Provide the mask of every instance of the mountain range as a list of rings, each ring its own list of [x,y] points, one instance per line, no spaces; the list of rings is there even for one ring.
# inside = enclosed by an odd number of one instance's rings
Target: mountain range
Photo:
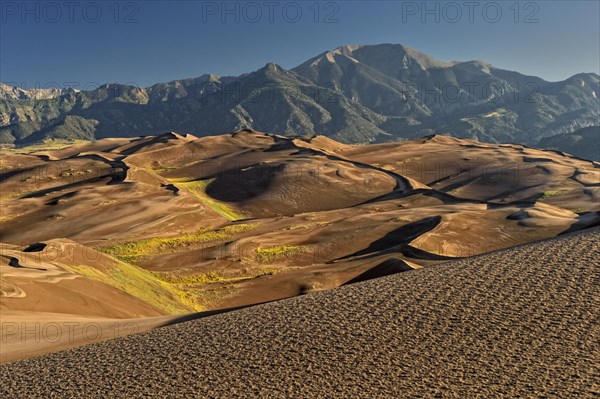
[[[0,83],[0,143],[22,145],[50,140],[96,139],[157,134],[172,130],[203,136],[248,128],[286,135],[325,135],[345,143],[369,143],[409,139],[430,134],[441,134],[493,143],[517,143],[534,146],[547,137],[569,134],[579,129],[600,124],[600,75],[593,73],[581,73],[559,82],[549,82],[544,79],[494,67],[484,61],[444,62],[399,44],[344,46],[321,54],[289,70],[272,63],[256,71],[235,77],[209,75],[157,84],[146,88],[117,84],[105,84],[94,90],[52,89],[25,90]],[[553,144],[570,141],[556,138]]]

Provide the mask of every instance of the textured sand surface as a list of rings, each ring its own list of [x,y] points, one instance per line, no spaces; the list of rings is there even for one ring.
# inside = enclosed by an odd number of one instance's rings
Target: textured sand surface
[[[397,398],[589,398],[600,395],[600,357],[598,311],[600,307],[599,279],[600,233],[598,229],[430,267],[179,324],[136,335],[0,366],[1,398],[49,397],[76,398],[192,397]]]

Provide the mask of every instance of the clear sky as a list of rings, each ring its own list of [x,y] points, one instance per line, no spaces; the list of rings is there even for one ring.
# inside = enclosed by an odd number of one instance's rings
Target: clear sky
[[[210,73],[221,75],[237,75],[255,70],[272,61],[289,69],[322,52],[346,44],[402,43],[442,60],[461,60],[482,59],[495,66],[541,77],[552,81],[561,80],[580,72],[600,72],[600,1],[460,1],[452,2],[422,1],[249,1],[168,1],[32,1],[28,2],[3,0],[0,4],[0,81],[30,88],[60,86],[93,87],[106,82],[132,83],[142,86]]]

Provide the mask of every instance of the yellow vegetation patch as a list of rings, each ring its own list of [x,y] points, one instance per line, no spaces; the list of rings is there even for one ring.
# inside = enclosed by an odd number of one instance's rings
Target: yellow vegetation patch
[[[170,314],[178,314],[203,310],[201,306],[197,304],[191,294],[171,284],[159,280],[153,273],[132,265],[122,262],[118,262],[108,270],[104,272],[98,269],[87,266],[62,266],[73,272],[115,287],[149,304]]]
[[[309,252],[309,248],[304,246],[288,245],[280,245],[278,246],[274,246],[262,248],[261,246],[256,249],[257,261],[265,263],[271,262],[288,257],[295,255]]]
[[[184,293],[184,298],[193,298],[193,301],[197,307],[211,308],[215,302],[226,297],[233,295],[238,292],[235,284],[263,276],[272,275],[284,269],[268,267],[262,268],[258,267],[251,270],[246,275],[226,276],[214,271],[212,272],[196,274],[182,274],[182,272],[154,272],[153,274],[162,282],[172,286],[175,291]]]
[[[237,224],[223,227],[213,231],[202,229],[192,233],[187,233],[171,237],[155,237],[97,248],[103,252],[109,254],[129,263],[139,263],[144,260],[147,256],[158,254],[172,253],[181,248],[197,244],[219,241],[231,238],[234,235],[253,230],[257,227],[257,224]]]
[[[226,282],[234,280],[238,280],[241,278],[227,278],[223,276],[216,272],[203,273],[191,275],[179,275],[172,273],[154,273],[161,281],[167,282],[171,284],[182,285],[195,285],[215,283],[222,282]]]
[[[17,190],[12,192],[0,194],[0,200],[6,201],[16,199],[36,192],[36,190],[28,191],[21,191]]]
[[[246,275],[232,276],[225,276],[215,271],[206,273],[194,274],[179,274],[172,272],[154,272],[155,276],[162,281],[172,284],[181,285],[200,285],[216,283],[232,283],[263,276],[276,274],[283,269],[270,267],[266,267],[264,268],[256,268]]]
[[[549,191],[543,192],[539,199],[542,199],[549,198],[566,194],[568,191],[563,190],[561,191]]]
[[[246,215],[235,211],[225,204],[212,198],[206,194],[206,189],[208,186],[214,179],[187,181],[179,181],[183,179],[171,179],[170,181],[179,187],[189,192],[198,198],[202,202],[221,215],[231,221],[240,220],[246,218]]]
[[[17,214],[13,214],[5,216],[0,216],[0,223],[9,221],[21,216],[25,214],[21,213],[15,213]]]

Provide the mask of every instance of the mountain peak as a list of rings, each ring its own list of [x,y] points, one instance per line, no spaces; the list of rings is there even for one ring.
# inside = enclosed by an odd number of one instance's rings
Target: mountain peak
[[[11,99],[14,100],[39,100],[55,98],[65,94],[75,93],[79,91],[70,87],[64,88],[41,88],[23,89],[14,85],[8,85],[0,82],[0,99],[7,100]]]
[[[363,47],[364,47],[364,45],[355,44],[351,45],[347,45],[341,46],[329,52],[337,54],[350,55],[355,51]]]
[[[273,63],[274,62],[269,62],[261,69],[268,71],[275,71],[277,72],[282,70],[283,68],[277,64]]]
[[[336,64],[342,59],[349,60],[355,63],[361,63],[396,79],[399,71],[408,68],[418,71],[426,71],[432,69],[448,68],[454,65],[453,63],[441,61],[427,55],[418,51],[400,44],[384,43],[386,44],[368,45],[357,45],[359,44],[341,46],[333,50],[326,51],[293,69],[296,71],[306,70],[308,68],[317,68],[321,65],[326,66],[332,64]]]
[[[466,70],[473,73],[483,73],[488,75],[491,74],[491,70],[492,66],[486,62],[482,60],[472,60],[474,61],[458,62],[453,62],[453,67],[461,69]]]

